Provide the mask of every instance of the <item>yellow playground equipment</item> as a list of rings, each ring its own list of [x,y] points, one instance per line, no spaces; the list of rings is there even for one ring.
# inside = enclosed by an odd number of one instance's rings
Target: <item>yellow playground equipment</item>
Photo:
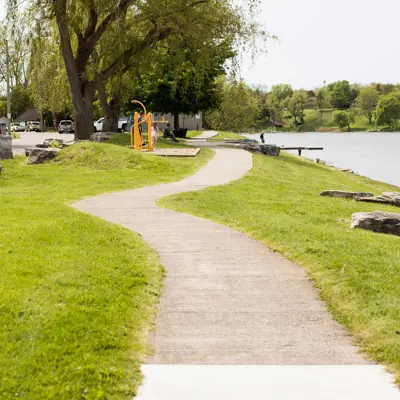
[[[143,109],[144,115],[139,122],[140,114],[137,112],[135,112],[134,117],[134,122],[131,128],[131,147],[129,148],[139,151],[143,151],[143,146],[142,137],[140,133],[139,126],[145,123],[149,124],[148,125],[148,151],[153,151],[153,143],[151,133],[152,127],[154,123],[169,123],[163,117],[161,121],[153,121],[152,118],[153,117],[152,113],[147,113],[146,107],[139,101],[133,99],[132,103],[139,104]]]

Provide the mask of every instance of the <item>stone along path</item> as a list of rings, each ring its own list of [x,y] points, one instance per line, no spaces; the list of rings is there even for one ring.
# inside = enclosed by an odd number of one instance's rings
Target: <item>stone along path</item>
[[[332,318],[302,269],[273,252],[260,243],[222,225],[207,220],[157,207],[155,202],[166,195],[202,189],[209,186],[222,184],[241,178],[252,166],[252,154],[240,150],[217,148],[215,158],[204,168],[194,175],[179,182],[148,187],[88,199],[75,204],[76,208],[138,232],[159,254],[167,272],[156,328],[148,337],[156,352],[143,367],[145,381],[136,399],[143,400],[286,399],[339,399],[344,400],[371,399],[400,400],[400,393],[394,386],[392,377],[379,366],[372,365],[360,355],[351,338]]]

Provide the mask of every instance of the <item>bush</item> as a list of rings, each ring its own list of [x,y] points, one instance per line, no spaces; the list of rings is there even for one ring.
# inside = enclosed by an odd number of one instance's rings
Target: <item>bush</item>
[[[346,128],[346,126],[350,132],[351,128],[351,124],[355,122],[355,114],[354,110],[350,109],[348,110],[341,110],[335,111],[333,115],[335,123],[341,128]]]

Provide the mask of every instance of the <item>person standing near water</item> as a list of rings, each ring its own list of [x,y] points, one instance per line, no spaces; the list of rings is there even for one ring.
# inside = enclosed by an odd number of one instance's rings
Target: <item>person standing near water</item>
[[[261,142],[264,144],[265,143],[264,134],[263,132],[260,136]]]

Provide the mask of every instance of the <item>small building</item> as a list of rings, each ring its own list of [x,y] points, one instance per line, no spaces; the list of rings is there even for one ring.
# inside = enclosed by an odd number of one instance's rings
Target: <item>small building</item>
[[[22,126],[26,126],[29,121],[39,121],[40,119],[39,115],[35,109],[33,108],[28,108],[27,110],[18,117],[16,118],[14,122]]]
[[[204,130],[203,123],[203,113],[200,113],[196,115],[180,115],[179,120],[180,128],[185,129],[197,131],[196,130]],[[172,129],[175,129],[174,122],[174,116],[170,114],[165,114],[153,113],[153,120],[157,121],[161,121],[163,118],[170,123]],[[147,131],[147,124],[144,124],[143,128]],[[161,124],[162,130],[164,128]]]

